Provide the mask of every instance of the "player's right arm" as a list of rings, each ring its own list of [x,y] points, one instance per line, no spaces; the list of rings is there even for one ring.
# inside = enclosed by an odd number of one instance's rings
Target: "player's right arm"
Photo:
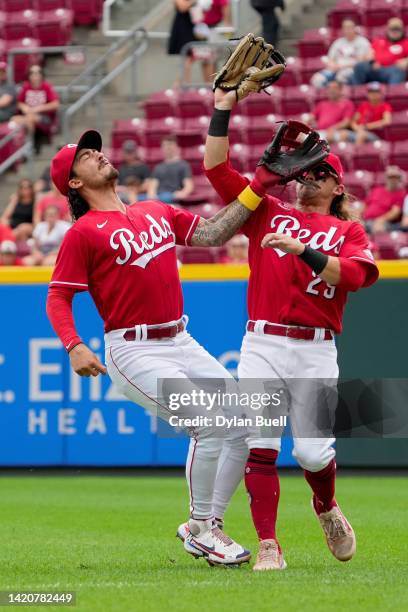
[[[75,293],[88,290],[88,252],[86,244],[83,238],[75,228],[71,228],[65,236],[59,251],[56,264],[50,284],[47,298],[46,311],[53,328],[69,355],[71,366],[76,373],[82,376],[96,376],[100,373],[105,374],[106,368],[92,351],[84,344],[75,327],[72,310],[72,303]]]

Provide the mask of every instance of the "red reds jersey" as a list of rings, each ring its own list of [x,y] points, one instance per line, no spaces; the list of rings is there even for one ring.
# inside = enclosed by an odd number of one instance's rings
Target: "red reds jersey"
[[[183,313],[183,299],[177,264],[175,244],[189,245],[191,237],[199,221],[199,216],[156,201],[145,201],[127,207],[126,212],[114,211],[90,210],[75,223],[65,236],[60,248],[50,287],[67,287],[80,291],[89,291],[104,322],[106,332],[139,324],[157,324],[179,319]]]
[[[331,286],[321,279],[296,255],[286,253],[275,248],[261,248],[262,238],[269,232],[286,234],[298,239],[304,244],[328,255],[353,260],[364,264],[366,273],[363,286],[368,286],[378,279],[378,270],[368,246],[368,240],[364,230],[359,223],[341,220],[331,215],[302,212],[268,195],[242,229],[249,239],[249,264],[251,271],[248,289],[248,309],[250,320],[264,320],[274,323],[329,328],[340,334],[342,327],[342,318],[348,292],[340,286]],[[206,172],[214,187],[226,201],[233,201],[249,182],[226,163]]]

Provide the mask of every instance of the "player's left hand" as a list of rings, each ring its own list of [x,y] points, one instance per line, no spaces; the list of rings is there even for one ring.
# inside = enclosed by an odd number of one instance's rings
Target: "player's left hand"
[[[296,255],[300,255],[305,250],[305,245],[298,240],[288,235],[279,233],[269,233],[264,236],[261,244],[262,248],[277,248],[286,253],[291,253]]]

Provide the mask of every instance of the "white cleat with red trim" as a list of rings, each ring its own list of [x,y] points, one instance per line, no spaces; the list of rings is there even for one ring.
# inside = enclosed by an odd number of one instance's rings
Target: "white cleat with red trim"
[[[191,518],[188,524],[188,533],[185,538],[184,543],[184,547],[187,552],[197,558],[203,556],[210,565],[239,565],[249,561],[251,557],[251,553],[233,540],[222,531],[219,527],[215,525],[211,519],[199,521]]]
[[[186,522],[181,524],[180,524],[178,528],[176,533],[176,537],[180,539],[183,543],[190,532],[189,529],[189,524],[190,523]],[[223,530],[224,526],[224,523],[222,519],[214,518],[213,521],[213,525],[217,526],[219,529]]]

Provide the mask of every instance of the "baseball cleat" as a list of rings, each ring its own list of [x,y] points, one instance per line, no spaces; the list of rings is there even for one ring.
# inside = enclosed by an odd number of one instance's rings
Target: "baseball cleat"
[[[250,561],[251,553],[235,542],[218,527],[213,524],[212,520],[200,521],[191,518],[188,524],[189,532],[185,538],[184,543],[184,547],[187,552],[197,558],[204,557],[210,566],[217,565],[227,565],[229,566],[238,565]]]
[[[356,551],[356,538],[353,530],[337,504],[328,512],[317,513],[312,497],[312,507],[321,525],[325,535],[327,544],[329,549],[335,558],[344,562],[348,561],[352,558]]]
[[[253,571],[282,570],[286,569],[287,565],[283,557],[282,551],[277,541],[273,539],[260,540],[259,549],[256,562],[253,567]]]
[[[180,539],[183,543],[189,533],[189,524],[190,523],[186,522],[181,524],[180,524],[178,528],[176,533],[176,537]],[[213,525],[214,525],[220,528],[219,529],[223,530],[224,524],[223,520],[222,519],[214,518],[213,521]]]

